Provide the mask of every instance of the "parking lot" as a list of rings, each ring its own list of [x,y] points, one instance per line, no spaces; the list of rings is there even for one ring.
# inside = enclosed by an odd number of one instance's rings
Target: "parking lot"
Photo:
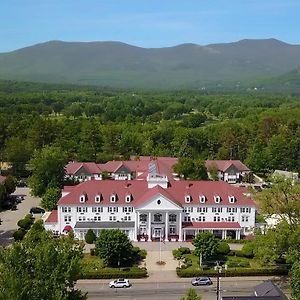
[[[24,199],[21,203],[17,204],[17,210],[8,210],[0,212],[0,218],[2,221],[0,227],[0,245],[4,245],[12,243],[12,235],[14,231],[18,228],[17,223],[22,218],[27,214],[28,214],[31,207],[40,205],[40,198],[35,198],[30,195],[30,189],[26,187],[19,188],[17,187],[13,195],[23,195]]]

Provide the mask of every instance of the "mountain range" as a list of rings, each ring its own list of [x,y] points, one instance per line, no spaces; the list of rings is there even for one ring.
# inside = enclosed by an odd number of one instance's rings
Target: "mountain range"
[[[202,46],[195,44],[182,44],[174,47],[156,48],[142,48],[119,42],[73,42],[51,41],[31,46],[10,52],[0,54],[0,79],[44,82],[55,83],[67,83],[128,88],[185,89],[191,88],[204,89],[211,87],[257,87],[272,86],[281,87],[300,87],[300,45],[291,45],[275,39],[255,40],[246,39],[236,42]]]

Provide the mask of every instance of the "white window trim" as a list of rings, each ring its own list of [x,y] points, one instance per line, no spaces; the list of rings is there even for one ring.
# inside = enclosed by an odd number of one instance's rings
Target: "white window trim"
[[[221,197],[219,195],[215,195],[214,198],[215,203],[220,203],[221,201]]]
[[[99,194],[95,196],[95,201],[96,203],[100,203],[102,198],[102,196],[103,195]]]
[[[185,197],[185,201],[186,203],[190,203],[191,201],[191,195],[186,195]]]
[[[199,198],[199,202],[201,203],[205,203],[206,201],[206,196],[204,195],[200,195]]]
[[[229,203],[235,203],[236,201],[236,200],[235,196],[231,195],[233,196],[228,196]]]

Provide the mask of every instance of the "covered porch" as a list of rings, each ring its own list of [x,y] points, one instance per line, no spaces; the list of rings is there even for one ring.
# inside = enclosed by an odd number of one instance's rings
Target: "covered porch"
[[[208,231],[212,233],[216,236],[221,238],[222,239],[226,239],[230,234],[234,238],[238,240],[240,240],[241,236],[241,228],[239,223],[237,222],[186,222],[182,224],[183,234],[183,241],[192,241],[193,238],[199,233],[203,232]]]

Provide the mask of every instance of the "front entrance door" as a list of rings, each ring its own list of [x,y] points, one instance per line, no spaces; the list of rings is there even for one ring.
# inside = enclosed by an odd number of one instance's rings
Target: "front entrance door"
[[[154,228],[153,233],[153,238],[160,238],[162,236],[161,233],[161,228]]]

